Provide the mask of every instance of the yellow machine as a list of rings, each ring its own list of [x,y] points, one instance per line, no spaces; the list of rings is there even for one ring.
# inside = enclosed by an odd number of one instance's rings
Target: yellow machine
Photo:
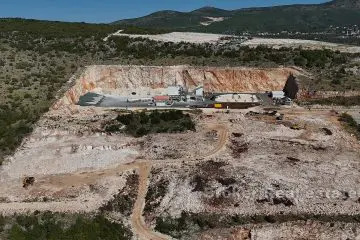
[[[217,108],[222,108],[223,107],[222,104],[218,103],[214,104],[214,107]]]

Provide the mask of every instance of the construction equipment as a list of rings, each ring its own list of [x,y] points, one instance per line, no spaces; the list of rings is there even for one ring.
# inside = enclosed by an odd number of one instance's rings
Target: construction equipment
[[[215,106],[214,107],[219,109],[224,107],[221,105],[223,104],[217,103],[213,105]]]

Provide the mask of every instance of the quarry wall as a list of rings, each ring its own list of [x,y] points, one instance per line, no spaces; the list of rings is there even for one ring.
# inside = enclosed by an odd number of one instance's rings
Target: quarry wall
[[[65,105],[72,105],[76,104],[81,96],[88,92],[93,92],[103,94],[128,95],[135,92],[137,96],[143,97],[155,94],[164,94],[168,85],[180,85],[192,90],[199,86],[204,85],[204,92],[260,92],[276,90],[282,90],[288,77],[292,73],[295,77],[301,73],[297,70],[292,68],[248,68],[238,67],[234,68],[218,67],[169,66],[132,66],[110,65],[96,65],[92,66],[88,66],[70,89],[65,94],[65,95],[54,104],[53,110]]]

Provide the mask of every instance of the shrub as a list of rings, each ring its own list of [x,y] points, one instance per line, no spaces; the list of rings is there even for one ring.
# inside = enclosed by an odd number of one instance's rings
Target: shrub
[[[344,113],[339,117],[339,121],[343,122],[348,130],[350,132],[356,135],[356,136],[360,141],[360,124],[358,124],[352,116],[346,113]]]
[[[115,211],[120,213],[126,216],[130,216],[131,213],[133,209],[134,204],[136,200],[138,190],[139,180],[139,176],[136,174],[132,174],[127,177],[127,180],[126,185],[123,189],[119,190],[118,194],[114,195],[113,199],[112,199],[98,209],[102,212],[102,213],[107,211],[110,212]]]
[[[81,215],[76,216],[64,215],[61,216],[56,214],[48,213],[44,213],[37,216],[36,215],[28,216],[20,216],[16,217],[16,222],[9,230],[7,239],[14,240],[27,239],[27,240],[50,239],[65,239],[69,240],[74,239],[74,240],[97,239],[108,240],[119,239],[117,240],[131,239],[132,233],[122,223],[114,223],[99,215],[93,218],[89,218]],[[67,217],[70,219],[76,217],[75,221],[69,225]]]
[[[138,113],[133,113],[124,115],[120,115],[115,119],[122,124],[126,125],[126,132],[131,135],[135,137],[141,137],[151,133],[174,133],[183,132],[187,130],[195,131],[195,124],[192,120],[189,114],[185,114],[181,111],[177,110],[172,110],[160,112],[156,110],[149,113],[144,112]],[[117,127],[108,129],[108,131],[117,130]]]
[[[111,133],[114,132],[119,132],[120,130],[120,125],[118,124],[109,124],[111,125],[106,125],[105,128],[105,132]]]
[[[161,179],[161,180],[150,186],[148,190],[147,194],[145,198],[146,202],[144,209],[144,212],[147,213],[151,213],[154,209],[155,208],[159,206],[163,197],[164,197],[168,190],[169,185],[169,181],[164,179]]]
[[[20,69],[24,69],[31,68],[33,67],[33,63],[32,65],[31,63],[22,61],[23,62],[20,62],[16,63],[15,68]]]
[[[347,113],[343,113],[339,118],[339,120],[346,123],[351,127],[357,127],[358,125],[354,118],[350,115]]]
[[[300,101],[301,104],[311,104],[330,105],[334,105],[349,106],[353,106],[360,105],[360,96],[353,96],[345,97],[341,96],[337,96],[335,97],[326,98],[318,99],[314,99],[302,102]]]

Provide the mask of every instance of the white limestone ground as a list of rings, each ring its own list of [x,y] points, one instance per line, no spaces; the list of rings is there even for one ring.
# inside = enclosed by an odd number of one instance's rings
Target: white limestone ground
[[[264,45],[275,48],[287,47],[291,48],[302,47],[306,49],[322,49],[339,50],[340,52],[355,53],[360,53],[360,47],[341,44],[331,43],[311,40],[293,39],[258,38],[248,39],[240,36],[217,34],[200,33],[192,32],[173,32],[164,34],[150,35],[126,34],[121,32],[124,30],[120,30],[103,39],[106,41],[112,36],[124,36],[132,38],[143,38],[163,42],[171,42],[175,43],[184,42],[200,44],[205,43],[217,44],[218,43],[225,43],[229,41],[228,39],[239,39],[244,46],[256,47],[260,45]],[[202,25],[209,24],[219,21],[225,20],[221,18],[215,18],[211,19],[211,23],[207,22],[202,23]]]
[[[74,185],[66,187],[60,184],[56,187],[52,184],[50,179],[45,179],[38,181],[36,181],[33,187],[29,189],[22,188],[20,182],[15,180],[4,183],[0,191],[2,201],[0,203],[0,211],[3,215],[8,216],[17,213],[30,213],[36,211],[69,212],[73,213],[84,212],[95,212],[106,202],[113,198],[113,195],[126,186],[126,176],[132,172],[132,169],[130,172],[119,175],[108,175],[91,179],[91,185],[93,189],[89,188],[89,183],[80,184],[69,176],[68,177],[68,182]]]
[[[225,18],[223,17],[204,17],[209,20],[208,21],[200,22],[200,24],[204,26],[208,26],[212,24],[213,23],[217,22],[221,22],[225,20]]]
[[[339,50],[340,52],[355,53],[359,53],[360,51],[360,47],[356,46],[352,46],[340,44],[325,42],[311,40],[291,39],[282,39],[260,38],[254,38],[243,42],[242,45],[253,47],[256,47],[260,45],[264,45],[275,48],[288,47],[292,48],[299,47],[303,47],[309,49],[321,49],[323,48],[333,50]]]
[[[82,169],[103,169],[111,166],[128,162],[139,153],[134,149],[128,148],[124,148],[125,144],[120,137],[112,136],[93,136],[79,137],[71,135],[50,135],[36,141],[26,143],[23,147],[22,151],[18,151],[9,161],[10,161],[3,169],[10,178],[19,178],[27,176],[33,176],[49,174],[59,174],[75,172]]]
[[[223,42],[226,41],[221,39],[223,38],[233,38],[235,37],[231,35],[215,34],[202,33],[188,32],[173,32],[164,34],[150,35],[128,34],[122,33],[122,31],[121,30],[111,35],[114,36],[124,36],[132,38],[144,38],[156,41],[165,42],[171,42],[175,43],[186,42],[199,44],[204,43],[216,43]]]

